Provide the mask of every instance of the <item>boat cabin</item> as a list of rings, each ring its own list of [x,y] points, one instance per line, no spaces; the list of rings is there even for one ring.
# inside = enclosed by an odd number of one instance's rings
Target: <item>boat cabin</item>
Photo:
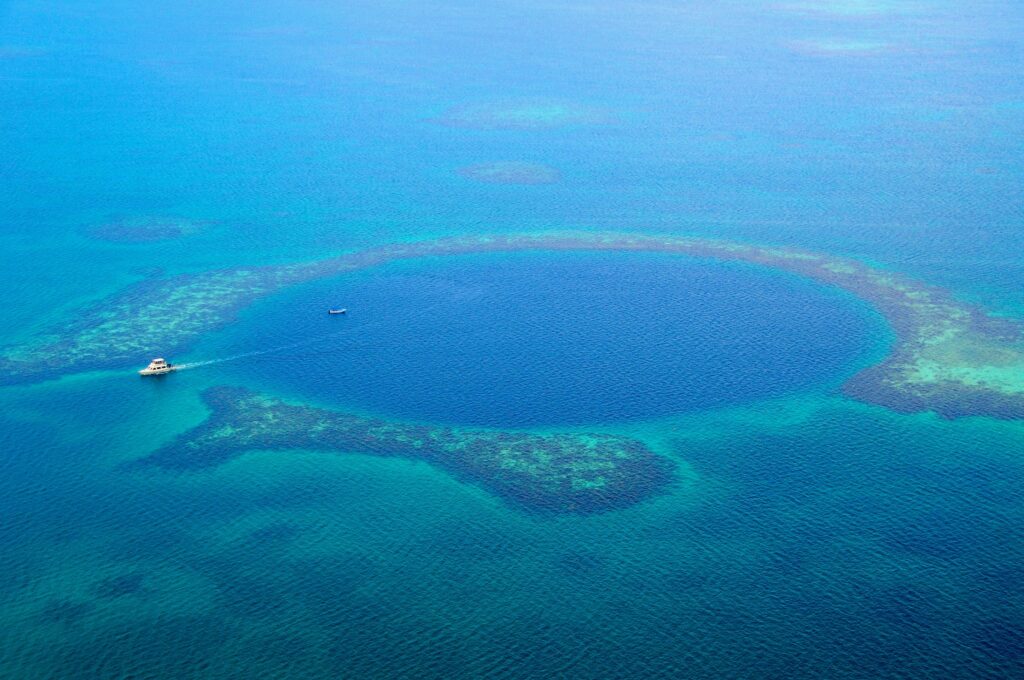
[[[169,372],[175,368],[163,358],[154,358],[146,368],[140,371],[139,370],[140,375],[156,375]]]

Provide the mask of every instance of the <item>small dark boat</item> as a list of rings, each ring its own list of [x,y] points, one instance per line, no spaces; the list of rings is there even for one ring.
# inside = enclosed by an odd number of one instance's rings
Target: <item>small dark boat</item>
[[[341,309],[330,309],[329,308],[328,313],[332,315],[342,314],[346,314],[348,309],[344,308],[339,308]]]

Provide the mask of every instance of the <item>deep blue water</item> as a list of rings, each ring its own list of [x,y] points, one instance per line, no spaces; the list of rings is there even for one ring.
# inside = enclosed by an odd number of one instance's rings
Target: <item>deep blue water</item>
[[[1023,424],[898,414],[837,396],[843,378],[883,354],[891,334],[862,302],[802,280],[749,267],[640,255],[531,254],[428,259],[361,271],[266,298],[175,360],[204,361],[313,339],[305,346],[205,366],[155,382],[109,372],[0,390],[0,678],[754,677],[1016,677],[1024,674]],[[1000,312],[1024,317],[1024,81],[1021,77],[1024,8],[1008,0],[756,0],[677,2],[193,2],[24,0],[0,4],[0,343],[17,341],[146,276],[305,260],[408,239],[553,229],[612,230],[691,235],[796,247],[861,259],[918,277]],[[576,426],[635,436],[677,464],[676,481],[664,494],[630,509],[586,517],[535,518],[422,462],[307,452],[253,452],[202,474],[142,471],[127,465],[204,420],[203,387],[240,383],[298,401],[415,421],[556,430]],[[451,108],[524,101],[554,103],[592,116],[517,130],[446,127],[435,122]],[[194,222],[195,232],[167,242],[129,245],[90,240],[89,229],[109,222],[169,218]],[[560,182],[538,186],[473,183],[458,168],[490,162],[541,163],[559,172]],[[347,318],[326,317],[333,304],[351,308]]]
[[[238,361],[224,367],[242,380],[254,375],[262,385],[330,404],[409,420],[495,427],[519,427],[613,423],[741,403],[809,388],[826,389],[874,355],[872,333],[886,338],[883,322],[862,303],[799,279],[750,266],[731,266],[672,256],[560,255],[483,256],[408,264],[307,286],[257,306],[230,335],[238,351],[255,351],[311,340],[308,344]],[[327,316],[326,308],[348,305],[346,318]]]

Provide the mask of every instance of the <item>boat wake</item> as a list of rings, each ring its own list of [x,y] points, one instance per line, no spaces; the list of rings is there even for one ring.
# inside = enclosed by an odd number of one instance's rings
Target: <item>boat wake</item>
[[[312,338],[264,349],[244,352],[214,359],[176,364],[174,370],[179,371],[205,367],[255,357],[269,357],[290,350],[313,346],[331,339],[350,334],[358,330],[363,330],[390,321],[386,317],[374,321],[362,324],[355,328],[348,327],[318,336]],[[334,346],[323,352],[317,352],[316,357],[328,352],[332,353],[340,349],[357,349],[363,345],[352,343],[342,347]],[[432,313],[438,307],[446,303],[442,301],[428,306],[420,310],[416,317]],[[300,355],[291,354],[283,356],[272,357],[283,360],[306,358],[314,355],[306,354]]]
[[[175,370],[182,371],[234,361],[241,359],[273,354],[291,349],[310,346],[344,334],[345,330],[306,340],[265,349],[246,352],[210,360],[184,363],[175,365]]]

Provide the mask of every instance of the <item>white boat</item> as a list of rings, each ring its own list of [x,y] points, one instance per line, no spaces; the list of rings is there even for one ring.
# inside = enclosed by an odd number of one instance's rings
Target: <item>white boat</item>
[[[146,368],[139,371],[140,376],[161,375],[176,370],[177,367],[169,363],[164,358],[154,358]]]
[[[339,314],[344,314],[348,313],[346,308],[341,308],[339,309],[330,309],[329,308],[328,313],[332,315]]]

